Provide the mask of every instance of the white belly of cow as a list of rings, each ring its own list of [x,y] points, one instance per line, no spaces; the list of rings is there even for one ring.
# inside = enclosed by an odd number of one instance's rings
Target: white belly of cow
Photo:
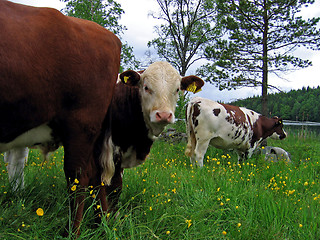
[[[244,150],[244,151],[250,148],[250,145],[248,140],[241,141],[243,140],[241,139],[240,139],[237,141],[236,141],[229,137],[223,137],[225,138],[219,137],[215,137],[210,140],[210,145],[211,145],[217,148],[224,149],[231,149]]]
[[[45,143],[53,141],[52,134],[52,129],[46,124],[44,124],[30,130],[24,133],[16,138],[12,141],[8,143],[0,143],[0,152],[4,152],[14,148],[16,148],[31,147],[40,143]]]
[[[127,151],[122,154],[122,158],[121,167],[124,168],[132,168],[137,166],[140,165],[145,162],[145,160],[137,159],[136,151],[132,148],[134,147],[130,147]]]

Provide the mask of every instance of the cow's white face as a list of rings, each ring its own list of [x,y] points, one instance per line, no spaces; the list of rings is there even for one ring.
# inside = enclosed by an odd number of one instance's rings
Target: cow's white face
[[[190,76],[182,78],[177,71],[167,62],[155,62],[148,67],[144,72],[140,74],[136,72],[130,71],[125,72],[120,75],[121,80],[127,83],[131,81],[130,85],[136,85],[135,81],[138,82],[141,96],[141,103],[145,122],[149,130],[151,135],[158,136],[164,129],[167,124],[174,122],[175,118],[174,114],[180,90],[189,90],[189,86],[191,85],[191,91],[199,91],[203,85],[203,80],[194,76]]]
[[[180,90],[181,81],[181,77],[177,71],[167,62],[158,62],[149,66],[141,75],[140,86],[141,100],[145,121],[151,131],[153,135],[159,135],[163,130],[166,125],[170,123],[174,123],[175,117],[174,115],[177,101],[179,96],[178,94]]]

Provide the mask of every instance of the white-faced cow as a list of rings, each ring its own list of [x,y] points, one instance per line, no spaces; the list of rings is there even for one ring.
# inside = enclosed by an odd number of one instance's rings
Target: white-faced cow
[[[36,8],[13,3],[5,0],[0,0],[0,107],[1,111],[0,126],[0,151],[4,152],[13,149],[42,144],[56,145],[61,142],[64,147],[65,154],[64,169],[69,191],[72,184],[77,184],[77,194],[71,194],[71,219],[74,230],[78,232],[83,213],[85,194],[81,194],[89,184],[100,189],[97,198],[101,201],[101,205],[104,212],[108,210],[105,187],[101,186],[101,171],[100,158],[103,141],[98,136],[103,135],[106,129],[106,116],[117,78],[120,62],[121,42],[114,34],[93,22],[65,16],[56,10],[48,8]]]
[[[268,137],[276,139],[284,139],[286,136],[283,126],[282,119],[277,117],[268,118],[246,108],[223,104],[199,97],[196,97],[189,102],[186,109],[186,124],[188,141],[185,153],[190,159],[192,164],[198,164],[201,168],[203,165],[203,157],[207,150],[209,144],[217,148],[224,149],[232,149],[237,152],[239,161],[251,156],[254,150],[262,141]]]
[[[185,90],[195,92],[199,91],[204,83],[200,78],[193,76],[181,77],[175,69],[168,62],[157,62],[152,64],[144,71],[139,73],[131,70],[125,72],[120,75],[120,79],[116,85],[112,101],[105,121],[106,131],[99,137],[98,142],[103,142],[102,153],[100,160],[100,164],[102,168],[101,180],[106,184],[106,190],[111,210],[116,211],[115,207],[122,189],[122,178],[123,168],[129,168],[137,166],[143,163],[150,151],[152,145],[157,136],[161,133],[167,124],[174,123],[175,119],[174,115],[179,91]],[[7,152],[5,156],[5,161],[8,162],[8,166],[12,166],[12,170],[8,170],[13,187],[23,185],[23,171],[25,163],[25,159],[28,154],[28,149],[24,148],[17,148],[13,151]],[[56,149],[59,145],[42,145],[37,145],[45,154]]]
[[[186,90],[196,92],[200,90],[204,83],[200,78],[193,76],[181,77],[175,69],[168,62],[155,62],[148,67],[142,74],[129,70],[120,75],[122,82],[117,83],[111,106],[109,110],[110,131],[106,131],[105,144],[106,149],[113,150],[106,159],[110,162],[115,164],[115,172],[110,186],[108,186],[109,200],[112,200],[116,205],[122,186],[122,176],[123,168],[130,168],[142,164],[145,160],[155,139],[164,129],[167,124],[174,122],[175,118],[174,114],[178,98],[178,94],[180,90]],[[130,87],[126,85],[134,85],[136,86]],[[104,177],[109,178],[106,173]],[[117,190],[116,194],[114,190]]]

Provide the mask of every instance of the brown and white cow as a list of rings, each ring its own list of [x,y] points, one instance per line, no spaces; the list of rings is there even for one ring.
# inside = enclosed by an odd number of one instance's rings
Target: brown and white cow
[[[204,98],[196,97],[189,102],[186,109],[186,124],[188,141],[185,154],[190,157],[191,164],[196,164],[201,167],[203,166],[203,157],[207,150],[209,144],[217,148],[224,149],[232,149],[237,152],[239,161],[251,156],[254,150],[262,141],[268,137],[276,139],[284,139],[286,136],[283,126],[282,119],[277,117],[269,118],[246,108],[223,104]]]
[[[121,42],[114,34],[93,22],[65,16],[56,10],[48,8],[38,8],[17,4],[4,0],[0,0],[0,107],[1,111],[0,126],[0,152],[37,145],[57,145],[60,141],[63,145],[65,153],[64,170],[70,193],[70,187],[75,183],[78,194],[71,194],[71,218],[74,230],[78,232],[83,213],[85,194],[81,194],[89,184],[100,189],[98,196],[104,211],[108,210],[105,188],[101,184],[101,173],[100,158],[103,141],[98,137],[104,134],[107,126],[105,120],[117,78],[120,62]]]
[[[117,83],[111,106],[109,109],[109,115],[110,131],[106,131],[105,144],[105,148],[113,150],[106,159],[107,161],[115,164],[115,172],[111,181],[111,185],[107,187],[109,195],[109,199],[116,204],[122,187],[122,176],[123,168],[131,168],[142,164],[145,160],[150,151],[152,145],[157,136],[162,132],[167,124],[174,123],[175,119],[174,115],[180,89],[196,92],[200,90],[204,83],[200,78],[193,76],[181,77],[177,71],[168,62],[155,62],[148,67],[142,74],[130,70],[123,73],[120,76],[122,82]],[[110,177],[106,174],[102,175],[107,179]],[[131,88],[127,85],[136,85]],[[116,193],[113,192],[117,189]]]

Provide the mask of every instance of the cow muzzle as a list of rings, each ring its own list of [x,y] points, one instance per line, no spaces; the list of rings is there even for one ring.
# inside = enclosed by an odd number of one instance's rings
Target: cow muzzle
[[[155,114],[155,119],[154,119],[155,121],[153,122],[164,123],[172,123],[174,122],[174,118],[172,112],[163,112],[157,111]]]
[[[281,140],[287,137],[287,134],[284,130],[283,132],[280,136],[280,140]]]
[[[269,137],[272,139],[277,140],[281,140],[285,138],[286,138],[287,134],[284,130],[283,132],[277,133],[279,132],[275,132]]]

